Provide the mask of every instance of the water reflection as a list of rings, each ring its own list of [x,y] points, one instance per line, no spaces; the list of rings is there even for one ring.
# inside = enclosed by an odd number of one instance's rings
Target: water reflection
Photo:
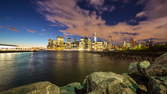
[[[36,52],[16,53],[0,53],[0,90],[8,89],[9,88],[18,86],[34,82],[43,81],[50,81],[58,85],[64,85],[71,82],[76,81],[82,81],[86,75],[96,71],[112,71],[118,73],[128,72],[127,71],[129,62],[131,62],[129,60],[115,59],[110,59],[112,58],[106,56],[102,57],[98,54],[89,53],[83,52],[63,52],[60,51],[56,52]]]
[[[16,66],[15,67],[15,62],[14,62],[17,55],[15,54],[17,53],[0,53],[0,88],[2,89],[6,89],[4,88],[9,86],[8,85],[12,83],[13,80],[16,72],[15,68]]]

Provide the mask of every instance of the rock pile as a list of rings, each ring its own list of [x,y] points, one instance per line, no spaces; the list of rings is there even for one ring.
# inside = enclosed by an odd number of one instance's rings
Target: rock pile
[[[167,94],[167,53],[166,53],[161,56],[157,58],[153,64],[151,64],[147,61],[140,62],[132,64],[129,67],[129,71],[130,69],[129,75],[137,82],[139,86],[141,85],[145,87],[147,90],[144,92],[147,94]],[[140,66],[141,65],[143,66]]]

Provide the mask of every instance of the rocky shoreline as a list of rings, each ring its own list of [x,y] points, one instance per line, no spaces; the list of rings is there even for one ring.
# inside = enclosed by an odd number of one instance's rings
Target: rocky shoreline
[[[39,82],[11,89],[10,89],[6,91],[0,92],[0,94],[167,94],[167,53],[166,53],[155,59],[154,63],[150,63],[149,61],[135,62],[130,64],[129,67],[129,73],[119,74],[118,74],[111,72],[95,72],[85,77],[84,81],[81,83],[77,82],[71,83],[65,86],[61,87],[60,87],[49,82]]]

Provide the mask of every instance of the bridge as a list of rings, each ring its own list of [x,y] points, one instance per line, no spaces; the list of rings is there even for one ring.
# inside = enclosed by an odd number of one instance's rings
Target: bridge
[[[21,47],[17,45],[5,44],[0,44],[0,53],[7,52],[29,52],[38,51],[42,49],[43,48],[39,48],[35,47],[37,48],[25,47]]]
[[[10,49],[19,47],[16,45],[4,44],[0,44],[0,49],[5,49],[9,48]]]

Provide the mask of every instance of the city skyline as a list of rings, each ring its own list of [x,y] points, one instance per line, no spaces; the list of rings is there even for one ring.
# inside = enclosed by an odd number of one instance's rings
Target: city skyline
[[[58,36],[62,36],[79,39],[82,37],[92,37],[95,32],[97,33],[97,37],[108,41],[112,38],[114,40],[119,41],[123,41],[132,38],[136,40],[147,40],[151,39],[152,40],[166,42],[167,40],[167,32],[166,34],[167,26],[167,18],[166,9],[167,1],[162,0],[156,1],[158,0],[60,0],[16,0],[2,0],[0,3],[0,44],[9,44],[29,46],[46,46],[49,38],[54,39]]]

